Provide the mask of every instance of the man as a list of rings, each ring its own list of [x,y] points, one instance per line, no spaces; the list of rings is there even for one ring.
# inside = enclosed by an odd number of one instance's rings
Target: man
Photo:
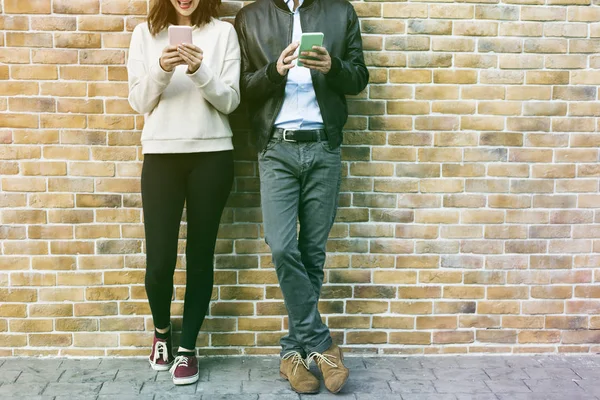
[[[348,379],[349,371],[344,365],[342,351],[332,341],[328,327],[323,323],[318,310],[318,302],[323,281],[327,239],[334,221],[341,178],[341,155],[342,131],[347,119],[346,94],[359,94],[366,86],[369,75],[364,62],[359,22],[353,7],[346,0],[258,0],[238,12],[235,25],[241,43],[242,63],[241,91],[250,107],[253,131],[258,137],[260,180],[265,238],[270,247],[289,317],[289,334],[281,339],[282,352],[281,375],[289,381],[293,390],[300,393],[317,393],[321,384],[307,367],[313,359],[318,364],[328,390],[337,394]],[[297,54],[302,32],[320,32],[324,34],[324,47],[314,47],[313,51]],[[299,56],[305,67],[299,67],[294,63]],[[297,220],[301,226],[297,235]]]

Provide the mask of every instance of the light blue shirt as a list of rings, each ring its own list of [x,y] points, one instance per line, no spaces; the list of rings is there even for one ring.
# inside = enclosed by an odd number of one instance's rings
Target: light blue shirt
[[[324,127],[321,113],[312,82],[310,69],[296,66],[289,71],[286,85],[284,102],[281,110],[275,122],[275,126],[279,128],[296,130],[301,129],[321,129]],[[300,0],[298,9],[294,12],[294,0],[285,0],[294,17],[292,42],[300,42],[302,31],[300,16],[300,7],[305,0]]]

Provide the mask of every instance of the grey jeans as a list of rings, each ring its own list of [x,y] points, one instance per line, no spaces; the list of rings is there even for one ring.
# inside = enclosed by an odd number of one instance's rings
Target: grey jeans
[[[271,249],[276,270],[289,318],[289,333],[281,339],[282,355],[296,350],[304,357],[312,352],[322,353],[331,346],[332,341],[328,327],[323,323],[317,307],[324,276],[323,270],[326,257],[326,244],[336,214],[341,177],[341,159],[340,148],[332,150],[326,142],[293,143],[272,139],[264,151],[259,154],[259,164],[263,218],[266,241]],[[298,232],[297,222],[301,227]]]

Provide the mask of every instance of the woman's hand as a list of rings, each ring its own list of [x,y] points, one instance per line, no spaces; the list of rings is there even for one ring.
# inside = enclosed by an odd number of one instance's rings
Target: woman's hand
[[[172,72],[176,66],[185,64],[184,60],[181,57],[177,50],[177,46],[166,46],[163,51],[159,61],[162,69],[167,72]]]
[[[202,63],[203,59],[203,51],[198,47],[192,44],[182,44],[178,46],[177,50],[180,56],[188,66],[187,74],[192,74],[196,72],[200,67]]]

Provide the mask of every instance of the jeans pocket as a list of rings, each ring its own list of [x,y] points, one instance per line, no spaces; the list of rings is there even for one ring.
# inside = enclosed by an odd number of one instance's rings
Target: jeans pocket
[[[328,141],[321,141],[321,146],[327,153],[339,155],[341,152],[341,146],[336,147],[338,148],[332,149]]]
[[[275,147],[279,142],[280,141],[274,140],[270,140],[264,148],[259,153],[259,159],[263,159],[267,153],[269,151]]]

